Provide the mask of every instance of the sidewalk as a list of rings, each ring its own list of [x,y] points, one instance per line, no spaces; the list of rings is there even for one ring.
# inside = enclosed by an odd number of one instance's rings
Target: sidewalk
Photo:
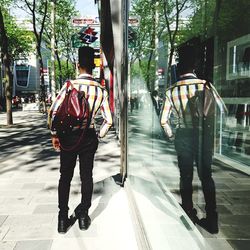
[[[94,190],[93,201],[90,213],[92,224],[88,231],[80,231],[76,222],[66,235],[57,234],[57,186],[59,175],[59,155],[52,149],[49,132],[46,127],[45,116],[39,113],[18,111],[13,113],[15,126],[7,127],[3,125],[6,119],[5,114],[0,113],[0,250],[100,250],[138,250],[136,239],[139,233],[134,231],[135,217],[134,212],[128,203],[134,200],[130,198],[128,202],[128,190],[115,184],[113,176],[119,173],[120,157],[120,150],[114,132],[110,131],[106,138],[100,143],[96,156],[94,171]],[[135,166],[131,168],[128,181],[133,182],[133,195],[140,212],[141,221],[149,240],[156,250],[163,249],[163,242],[169,245],[167,249],[198,249],[237,249],[241,250],[249,249],[249,192],[250,188],[249,177],[225,164],[214,160],[215,179],[217,190],[217,200],[220,219],[220,233],[216,235],[211,235],[198,226],[188,230],[185,219],[180,224],[181,212],[173,202],[173,196],[176,203],[180,200],[179,193],[179,176],[174,153],[173,145],[166,146],[164,140],[160,138],[155,138],[154,149],[160,152],[156,159],[146,150],[143,159],[131,158],[132,162]],[[142,148],[137,146],[152,147],[151,142],[146,146],[144,136],[137,124],[129,145],[129,151],[140,156]],[[80,201],[80,182],[77,166],[71,188],[70,205],[70,214]],[[204,213],[204,202],[202,193],[199,187],[200,183],[196,174],[194,181],[194,198],[199,217]],[[161,163],[166,162],[167,170]]]
[[[66,235],[57,234],[57,187],[59,175],[59,156],[51,147],[49,132],[46,128],[45,116],[39,113],[18,111],[13,113],[15,126],[9,127],[4,126],[6,118],[5,113],[0,113],[0,234],[0,250],[79,250],[100,250],[130,250],[137,249],[135,235],[129,212],[125,190],[116,185],[112,177],[119,173],[120,157],[120,150],[115,135],[111,130],[108,135],[99,145],[94,170],[94,191],[90,213],[92,223],[88,231],[80,231],[76,222]],[[80,183],[78,166],[75,168],[75,175],[71,185],[70,208],[71,214],[80,201]]]

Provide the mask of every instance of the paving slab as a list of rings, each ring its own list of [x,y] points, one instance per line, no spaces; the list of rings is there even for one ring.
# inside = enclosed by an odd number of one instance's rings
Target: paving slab
[[[3,216],[5,215],[1,215],[0,218],[0,227],[2,225],[8,216],[7,215]]]
[[[38,225],[51,225],[52,221],[53,221],[54,215],[47,214],[45,215],[42,214],[38,215],[33,215],[29,214],[27,215],[9,215],[7,219],[5,220],[3,225],[11,227],[16,227],[24,225],[27,225],[31,227],[35,227]]]
[[[5,235],[3,239],[5,241],[17,241],[36,240],[40,240],[53,239],[58,234],[56,228],[57,227],[53,227],[50,225],[40,225],[38,224],[34,226],[32,224],[31,226],[25,223],[17,226],[10,226],[10,227],[8,231]]]
[[[33,213],[34,214],[48,214],[52,213],[53,214],[58,212],[58,204],[56,203],[54,204],[47,204],[37,205],[34,210]]]
[[[210,239],[211,238],[207,239],[208,243],[211,247],[214,250],[231,250],[234,248],[224,239],[220,239],[214,238]]]
[[[9,226],[3,226],[3,224],[0,228],[0,241],[3,241],[3,239],[8,232],[9,230]]]
[[[51,250],[52,240],[43,240],[39,241],[38,240],[34,241],[18,241],[15,246],[14,250]]]
[[[14,250],[14,248],[16,244],[16,242],[12,241],[8,242],[10,241],[1,241],[0,244],[0,249],[3,250]]]
[[[249,250],[250,242],[250,240],[229,240],[229,242],[233,248],[234,249]]]

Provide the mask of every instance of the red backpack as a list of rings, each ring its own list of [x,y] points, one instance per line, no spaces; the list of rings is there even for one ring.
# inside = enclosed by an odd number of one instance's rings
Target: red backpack
[[[86,95],[84,91],[78,91],[70,81],[67,81],[65,98],[57,110],[56,113],[52,119],[51,130],[56,132],[59,138],[65,135],[69,135],[76,131],[82,131],[78,141],[74,146],[65,148],[61,146],[64,150],[68,151],[72,150],[78,146],[82,139],[85,131],[89,127],[90,123],[90,113],[89,106]]]

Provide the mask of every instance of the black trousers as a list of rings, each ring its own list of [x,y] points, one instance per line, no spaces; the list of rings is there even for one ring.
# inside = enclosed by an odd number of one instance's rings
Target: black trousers
[[[215,184],[212,178],[212,172],[211,167],[212,161],[213,139],[213,128],[191,129],[179,128],[176,132],[175,146],[177,154],[178,160],[178,165],[180,172],[180,192],[182,200],[182,205],[185,211],[190,211],[193,207],[192,195],[193,191],[192,183],[193,177],[193,172],[194,162],[196,162],[197,169],[199,178],[201,180],[202,188],[206,205],[205,209],[208,216],[216,213],[216,203]]]
[[[93,189],[93,182],[92,173],[94,160],[94,156],[98,146],[98,141],[96,133],[94,129],[90,129],[86,131],[80,144],[75,150],[71,151],[66,151],[62,149],[60,153],[60,176],[58,190],[59,214],[63,215],[67,215],[69,208],[68,206],[70,190],[71,180],[72,180],[76,163],[77,157],[79,157],[80,176],[81,182],[81,208],[85,210],[89,209],[91,205],[91,201]],[[79,138],[79,134],[76,134],[72,136],[65,136],[60,138],[60,143],[63,145],[72,145],[77,142]]]

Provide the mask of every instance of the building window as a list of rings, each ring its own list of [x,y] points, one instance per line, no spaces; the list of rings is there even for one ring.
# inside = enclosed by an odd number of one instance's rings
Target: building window
[[[227,43],[227,72],[226,79],[229,80],[233,80],[243,78],[250,78],[250,34],[243,36]]]
[[[16,65],[15,68],[16,80],[16,84],[19,86],[24,87],[28,87],[29,82],[29,78],[30,66],[24,65]]]

